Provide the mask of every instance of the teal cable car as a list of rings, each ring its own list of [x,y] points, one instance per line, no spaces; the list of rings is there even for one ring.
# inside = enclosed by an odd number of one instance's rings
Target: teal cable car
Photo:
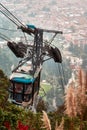
[[[9,89],[9,93],[10,93],[9,97],[13,103],[20,105],[22,105],[23,102],[29,102],[28,105],[30,104],[32,105],[33,103],[33,99],[34,101],[35,95],[37,95],[39,93],[39,89],[40,87],[39,82],[38,78],[39,80],[39,74],[37,78],[34,78],[26,74],[18,73],[13,73],[13,74],[10,80],[11,85],[10,85]]]
[[[5,7],[3,6],[5,5],[0,4],[1,9],[1,13],[3,14],[11,21],[16,25],[19,30],[20,28],[22,32],[27,34],[30,37],[26,37],[24,34],[25,42],[27,43],[19,42],[17,43],[5,37],[5,39],[4,37],[5,35],[1,35],[1,38],[4,38],[6,41],[7,39],[7,45],[15,55],[17,58],[21,58],[18,65],[12,70],[12,73],[9,80],[11,84],[9,88],[9,95],[10,99],[12,102],[20,105],[27,102],[29,104],[33,105],[35,100],[38,95],[40,87],[40,76],[43,63],[44,62],[52,58],[55,62],[60,63],[62,62],[62,57],[60,52],[58,48],[55,46],[51,44],[56,36],[58,34],[62,34],[62,31],[58,31],[52,30],[42,29],[38,28],[33,25],[31,25],[27,24],[27,26],[23,24]],[[45,32],[48,36],[48,33],[52,34],[52,37],[50,41],[44,39],[46,35],[44,35]],[[26,39],[29,38],[31,39],[32,36],[32,45],[30,41]],[[28,63],[31,62],[31,64]]]

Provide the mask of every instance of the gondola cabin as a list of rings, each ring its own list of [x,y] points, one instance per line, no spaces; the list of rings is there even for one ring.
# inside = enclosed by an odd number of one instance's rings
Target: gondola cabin
[[[9,95],[9,99],[14,103],[20,105],[24,102],[29,102],[30,105],[32,105],[34,100],[35,100],[35,99],[39,92],[40,84],[39,86],[40,82],[40,78],[39,80],[40,76],[40,72],[35,78],[27,73],[21,72],[13,72],[11,76],[10,77],[10,84],[11,82],[9,89],[9,93],[10,93]]]

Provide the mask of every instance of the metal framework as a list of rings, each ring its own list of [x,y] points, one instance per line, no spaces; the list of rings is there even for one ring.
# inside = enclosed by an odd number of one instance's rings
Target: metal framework
[[[16,44],[15,42],[8,42],[7,44],[8,46],[13,52],[16,56],[21,58],[23,59],[19,62],[18,66],[12,71],[14,72],[25,63],[26,63],[26,62],[31,60],[32,64],[32,70],[30,70],[30,74],[36,77],[37,76],[39,72],[44,61],[49,60],[51,58],[53,58],[55,62],[57,62],[61,63],[62,61],[62,57],[60,52],[58,48],[57,47],[53,47],[51,44],[57,34],[62,34],[62,32],[61,31],[49,30],[42,29],[36,28],[32,30],[33,29],[29,28],[19,27],[21,28],[23,32],[27,33],[29,35],[33,34],[34,35],[33,44],[31,45],[27,44],[29,45],[23,44],[25,43],[20,42]],[[50,42],[49,44],[49,42],[45,42],[44,44],[44,40],[43,38],[44,32],[50,33],[54,33],[54,34]],[[49,56],[47,57],[49,58],[44,60],[44,57],[47,56]],[[38,73],[37,72],[38,70]]]

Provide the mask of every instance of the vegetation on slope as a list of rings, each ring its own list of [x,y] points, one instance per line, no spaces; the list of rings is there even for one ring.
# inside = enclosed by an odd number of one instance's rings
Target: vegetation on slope
[[[32,112],[21,107],[15,106],[17,105],[12,104],[7,101],[8,94],[7,90],[9,83],[8,79],[7,78],[1,70],[0,71],[0,130],[87,130],[87,91],[87,73],[83,72],[85,71],[80,70],[79,73],[77,80],[68,86],[65,96],[65,104],[61,106],[55,111],[47,113],[43,111],[43,107],[36,113],[32,113]],[[44,103],[43,104],[44,106]]]

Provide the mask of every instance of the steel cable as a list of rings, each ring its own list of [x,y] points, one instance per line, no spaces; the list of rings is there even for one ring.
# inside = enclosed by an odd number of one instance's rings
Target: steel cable
[[[2,8],[3,9],[5,9],[1,11],[3,12],[4,11],[3,15],[4,14],[5,15],[6,14],[11,16],[9,17],[11,21],[12,21],[18,26],[20,25],[24,27],[26,26],[20,22],[8,9],[3,5],[0,3],[0,4]],[[12,20],[11,18],[12,16]],[[15,21],[16,22],[14,22],[14,21]]]

